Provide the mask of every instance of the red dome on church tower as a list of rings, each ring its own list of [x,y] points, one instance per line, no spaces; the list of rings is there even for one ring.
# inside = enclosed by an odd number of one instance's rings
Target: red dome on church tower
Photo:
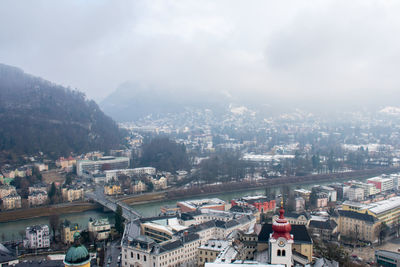
[[[282,237],[286,239],[287,240],[292,240],[293,238],[290,233],[291,229],[291,224],[286,220],[284,216],[283,201],[281,203],[281,207],[279,212],[280,214],[279,218],[277,218],[275,222],[274,221],[272,227],[273,231],[272,236],[274,239],[279,239],[277,238]]]

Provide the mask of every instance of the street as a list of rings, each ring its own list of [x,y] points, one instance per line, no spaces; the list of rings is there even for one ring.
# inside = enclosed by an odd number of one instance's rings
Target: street
[[[121,242],[122,241],[118,240],[110,243],[109,244],[106,248],[106,252],[104,260],[104,267],[114,267],[119,266],[118,259],[119,256],[121,251],[119,248]]]

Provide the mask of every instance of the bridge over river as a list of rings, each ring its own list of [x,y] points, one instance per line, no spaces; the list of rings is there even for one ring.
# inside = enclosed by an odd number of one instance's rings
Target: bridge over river
[[[127,220],[130,221],[134,221],[141,218],[142,216],[130,206],[123,202],[112,198],[106,197],[103,192],[102,188],[99,187],[98,186],[94,192],[86,192],[85,195],[88,198],[111,210],[115,212],[117,208],[118,205],[121,206],[123,212],[122,216]]]

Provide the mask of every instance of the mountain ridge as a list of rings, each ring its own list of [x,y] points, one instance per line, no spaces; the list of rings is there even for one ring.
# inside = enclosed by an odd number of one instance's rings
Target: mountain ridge
[[[4,126],[0,130],[0,151],[11,151],[18,154],[33,154],[41,151],[54,157],[93,150],[100,150],[104,151],[119,146],[122,142],[123,135],[114,121],[102,112],[98,105],[92,100],[88,100],[82,92],[64,87],[27,73],[16,67],[0,64],[0,124]]]

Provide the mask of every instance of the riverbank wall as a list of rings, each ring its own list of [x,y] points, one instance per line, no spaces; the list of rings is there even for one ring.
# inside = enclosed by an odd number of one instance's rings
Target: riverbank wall
[[[59,215],[64,214],[77,213],[86,211],[91,210],[95,210],[103,208],[99,204],[95,203],[83,202],[72,202],[74,203],[69,203],[57,205],[36,207],[26,209],[22,209],[7,211],[2,211],[0,214],[0,222],[7,222],[40,217],[46,217],[55,214]]]
[[[188,188],[171,189],[166,191],[125,197],[120,200],[127,204],[132,205],[139,205],[144,203],[157,202],[165,200],[173,200],[185,198],[212,195],[229,192],[237,192],[256,189],[261,189],[271,187],[278,187],[284,185],[295,185],[326,182],[336,182],[355,179],[365,179],[386,173],[387,174],[400,172],[400,168],[375,168],[375,169],[355,171],[339,173],[313,175],[270,178],[261,180],[234,182],[211,185],[195,186]]]

